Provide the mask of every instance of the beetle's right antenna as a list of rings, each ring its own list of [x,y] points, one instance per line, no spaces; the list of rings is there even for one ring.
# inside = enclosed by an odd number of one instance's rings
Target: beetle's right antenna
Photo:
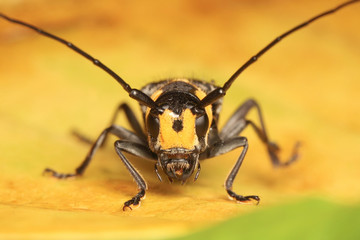
[[[136,89],[132,89],[129,84],[128,84],[118,75],[104,64],[73,44],[61,38],[32,25],[16,19],[11,18],[0,13],[0,17],[1,17],[13,23],[18,24],[31,29],[42,35],[59,42],[65,45],[74,51],[78,53],[112,76],[123,88],[123,89],[129,93],[129,96],[136,100],[140,103],[148,107],[153,108],[157,108],[157,106],[153,100],[147,95],[141,91]]]
[[[218,88],[209,93],[206,97],[202,99],[200,103],[200,107],[204,107],[213,103],[226,94],[226,92],[241,73],[260,58],[261,56],[287,36],[298,30],[303,28],[309,24],[327,15],[334,13],[344,7],[354,3],[360,1],[360,0],[353,0],[342,3],[338,6],[334,8],[317,15],[310,19],[298,25],[284,33],[276,38],[260,51],[239,68],[221,88]]]

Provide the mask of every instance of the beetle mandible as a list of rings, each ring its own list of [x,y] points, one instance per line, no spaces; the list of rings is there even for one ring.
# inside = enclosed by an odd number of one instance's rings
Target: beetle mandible
[[[230,198],[240,202],[248,202],[253,201],[259,204],[260,198],[255,195],[244,196],[236,193],[232,190],[233,183],[243,161],[248,148],[247,138],[239,135],[249,124],[266,146],[271,161],[274,166],[286,166],[294,162],[298,157],[298,143],[295,144],[291,156],[285,161],[280,161],[278,155],[279,147],[269,139],[259,105],[255,100],[251,99],[240,105],[221,130],[218,129],[217,124],[223,97],[240,74],[276,44],[289,35],[313,22],[360,0],[354,0],[345,2],[306,21],[294,27],[277,37],[241,66],[221,87],[201,80],[184,78],[174,78],[148,84],[140,90],[133,88],[117,74],[101,62],[73,44],[61,38],[28,23],[12,18],[0,13],[0,17],[13,23],[32,29],[40,34],[63,44],[89,60],[116,80],[129,95],[140,104],[145,127],[143,128],[130,107],[125,103],[120,104],[109,127],[104,130],[93,144],[84,161],[76,168],[75,173],[60,173],[47,167],[44,172],[60,179],[79,176],[83,174],[98,148],[102,146],[110,133],[120,138],[114,143],[116,152],[138,185],[138,191],[136,195],[124,203],[123,210],[139,205],[142,198],[144,198],[147,185],[144,179],[123,154],[124,152],[154,161],[155,171],[160,181],[162,181],[158,168],[162,169],[170,181],[176,180],[184,183],[194,174],[194,181],[198,178],[200,171],[200,160],[214,157],[228,152],[237,148],[242,148],[241,153],[225,182],[225,188]],[[128,130],[114,123],[118,112],[123,110],[133,129]],[[260,122],[260,127],[245,117],[251,109],[256,109]],[[86,139],[79,135],[78,137]]]

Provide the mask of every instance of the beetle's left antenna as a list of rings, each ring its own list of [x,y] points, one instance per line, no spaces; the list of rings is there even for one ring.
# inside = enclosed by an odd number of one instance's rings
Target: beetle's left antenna
[[[129,93],[129,96],[133,98],[138,101],[138,102],[151,108],[157,108],[157,106],[153,100],[147,95],[141,91],[136,89],[132,89],[129,84],[126,83],[122,78],[96,58],[93,57],[75,45],[61,38],[43,30],[37,27],[22,21],[15,19],[9,17],[1,13],[0,12],[0,17],[1,17],[13,23],[18,24],[31,29],[42,35],[52,39],[61,43],[65,45],[71,49],[84,57],[103,70],[113,77],[123,88],[123,89]]]

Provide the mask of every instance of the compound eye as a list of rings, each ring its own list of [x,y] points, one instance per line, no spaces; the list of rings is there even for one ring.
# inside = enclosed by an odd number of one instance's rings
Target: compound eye
[[[204,137],[206,134],[208,130],[209,126],[209,120],[207,115],[205,114],[202,115],[196,118],[195,126],[196,128],[196,133],[198,136],[199,137]]]
[[[151,114],[149,114],[147,118],[147,128],[148,132],[152,138],[157,138],[159,133],[159,121],[158,117],[155,116]]]

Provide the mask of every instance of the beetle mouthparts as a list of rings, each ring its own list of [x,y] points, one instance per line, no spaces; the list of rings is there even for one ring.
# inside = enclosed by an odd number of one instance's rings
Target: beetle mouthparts
[[[166,169],[168,172],[172,172],[176,177],[180,177],[183,175],[184,171],[188,170],[190,168],[190,164],[185,160],[181,159],[177,160],[179,159],[175,160],[173,160],[169,163],[166,165]]]
[[[199,155],[195,153],[191,153],[183,151],[177,149],[177,151],[168,152],[164,152],[159,155],[159,161],[162,168],[168,177],[175,180],[185,181],[193,174],[195,167],[197,164],[198,157]]]

